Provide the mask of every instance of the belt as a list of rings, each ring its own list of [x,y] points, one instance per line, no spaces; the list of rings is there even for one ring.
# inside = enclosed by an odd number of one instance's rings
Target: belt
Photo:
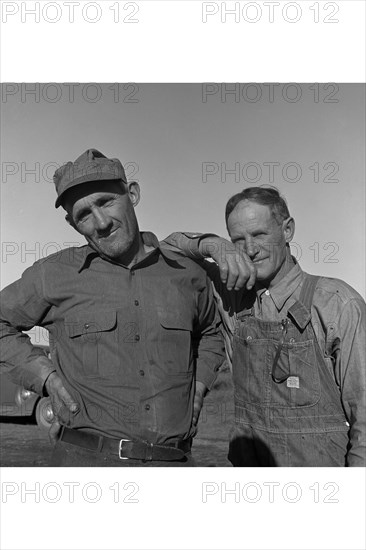
[[[146,461],[173,461],[182,460],[186,453],[190,452],[192,443],[192,438],[178,441],[162,445],[153,444],[146,441],[136,441],[124,439],[120,440],[90,433],[80,430],[71,429],[63,426],[61,432],[60,441],[98,452],[106,452],[117,456],[121,459],[136,459]]]

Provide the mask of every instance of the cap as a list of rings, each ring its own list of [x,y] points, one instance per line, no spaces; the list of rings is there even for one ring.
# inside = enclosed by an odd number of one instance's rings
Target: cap
[[[58,196],[54,206],[57,208],[62,204],[62,195],[69,189],[73,187],[84,183],[105,180],[121,180],[127,183],[125,172],[121,162],[117,159],[109,159],[99,151],[95,149],[88,149],[73,162],[68,162],[56,170],[53,178]]]

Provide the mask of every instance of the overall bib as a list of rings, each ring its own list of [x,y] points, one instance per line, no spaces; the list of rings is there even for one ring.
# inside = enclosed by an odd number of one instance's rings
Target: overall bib
[[[299,299],[289,309],[285,318],[280,322],[263,321],[254,316],[254,308],[245,310],[238,314],[233,343],[233,373],[235,392],[235,426],[231,434],[229,459],[234,466],[345,466],[349,427],[341,403],[340,391],[336,383],[330,366],[325,361],[311,323],[311,306],[318,277],[305,275]]]

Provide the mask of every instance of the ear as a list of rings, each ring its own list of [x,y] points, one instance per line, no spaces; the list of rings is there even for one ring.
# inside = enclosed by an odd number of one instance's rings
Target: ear
[[[138,183],[134,181],[133,181],[127,184],[127,189],[131,202],[135,208],[138,204],[140,200],[140,187]]]
[[[289,217],[282,222],[282,228],[286,243],[290,243],[292,240],[294,236],[295,230],[295,222],[293,218]]]

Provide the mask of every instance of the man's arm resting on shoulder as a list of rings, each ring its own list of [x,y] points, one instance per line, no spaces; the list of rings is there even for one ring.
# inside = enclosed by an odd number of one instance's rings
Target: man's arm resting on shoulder
[[[72,413],[77,411],[78,407],[64,387],[51,361],[41,349],[32,345],[29,337],[21,331],[29,330],[41,322],[49,309],[50,305],[45,296],[42,279],[43,275],[40,264],[38,262],[24,272],[22,278],[5,288],[0,295],[0,322],[1,370],[9,376],[13,382],[22,386],[42,396],[50,395],[53,408],[56,415],[60,405],[66,405]]]
[[[350,439],[350,446],[347,456],[347,466],[366,466],[366,354],[365,345],[366,319],[365,302],[360,298],[350,300],[343,309],[339,321],[339,325],[341,332],[339,346],[339,356],[341,391],[342,402],[350,425],[349,435]]]
[[[196,260],[202,260],[205,258],[212,258],[217,264],[219,268],[221,281],[225,284],[228,290],[238,290],[245,287],[248,291],[254,286],[256,275],[256,271],[250,259],[242,248],[219,236],[212,234],[204,234],[180,232],[174,232],[162,241],[162,245],[169,245],[170,248],[180,251],[185,255]]]

